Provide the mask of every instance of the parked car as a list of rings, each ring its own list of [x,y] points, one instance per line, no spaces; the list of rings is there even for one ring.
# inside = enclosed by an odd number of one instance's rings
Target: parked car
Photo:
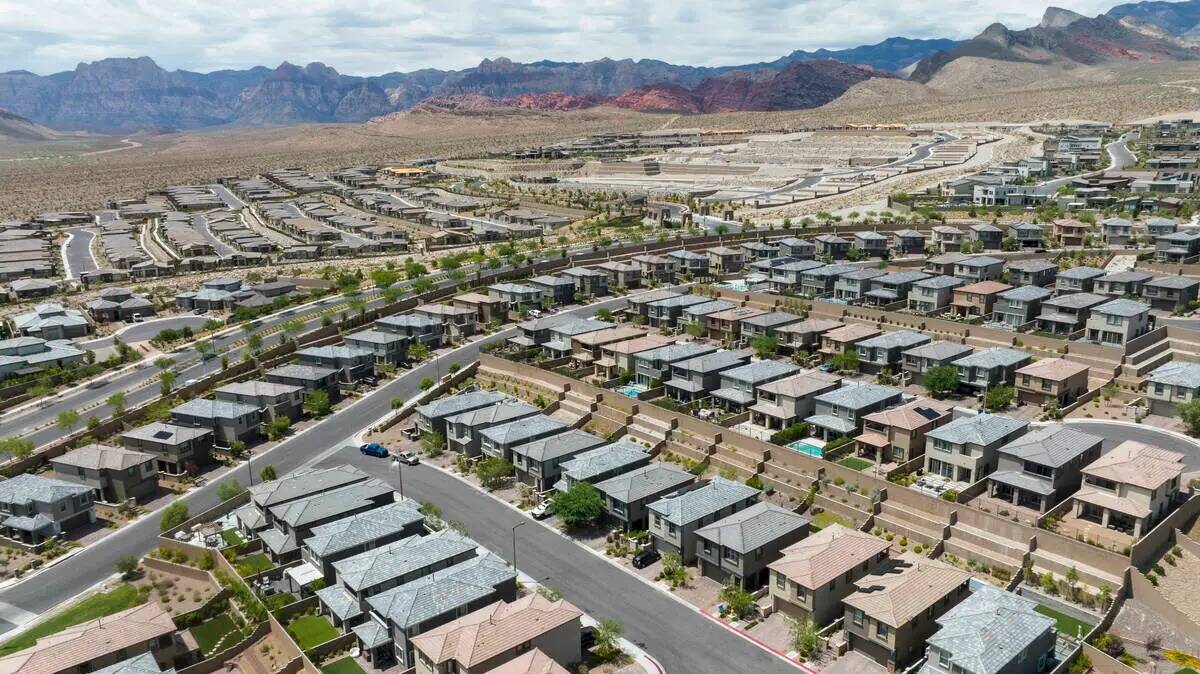
[[[365,443],[359,447],[361,453],[380,458],[385,458],[389,456],[388,450],[383,446],[378,443]]]
[[[641,569],[650,565],[659,560],[661,556],[658,550],[651,546],[647,546],[635,554],[632,558],[631,562],[634,568]]]
[[[396,459],[400,462],[406,465],[414,466],[420,463],[419,457],[415,452],[409,451],[405,451],[396,455]]]
[[[536,319],[542,317],[542,311],[537,309],[529,310],[528,315],[532,318]]]
[[[543,499],[530,511],[534,519],[541,520],[549,516],[552,512],[552,503],[551,499]]]
[[[140,313],[134,313],[131,317],[132,323],[140,323],[144,322],[144,319]]]

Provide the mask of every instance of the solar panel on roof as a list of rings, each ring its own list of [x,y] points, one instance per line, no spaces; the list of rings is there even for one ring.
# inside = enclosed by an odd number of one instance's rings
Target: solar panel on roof
[[[930,420],[936,419],[940,414],[938,411],[932,408],[918,406],[913,409],[920,415]]]
[[[154,433],[154,438],[161,440],[169,439],[172,435],[170,431],[160,430]]]

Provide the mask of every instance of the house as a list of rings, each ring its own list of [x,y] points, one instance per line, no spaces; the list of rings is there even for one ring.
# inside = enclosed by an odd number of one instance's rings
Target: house
[[[376,354],[371,350],[356,347],[334,346],[308,347],[295,352],[299,364],[333,369],[337,371],[339,381],[352,384],[364,378],[373,376]]]
[[[122,504],[132,501],[142,504],[151,500],[158,494],[158,479],[157,460],[154,455],[122,448],[92,443],[65,453],[50,460],[56,479],[83,485],[92,488],[92,500],[108,504]]]
[[[552,306],[559,306],[573,303],[576,288],[573,280],[562,276],[542,275],[528,279],[527,284],[531,287],[539,289],[542,293],[543,299],[549,299]]]
[[[435,349],[443,343],[446,332],[446,326],[442,318],[423,313],[408,314],[380,317],[375,323],[375,330],[369,330],[351,334],[346,337],[346,344],[352,338],[365,345],[360,348],[372,348],[377,344],[387,344],[392,347],[383,352],[394,358],[397,351],[401,352],[400,359],[407,348],[402,341],[399,346],[392,346],[397,344],[372,333],[381,333],[404,338],[408,344],[419,343],[424,344],[431,349]]]
[[[1169,311],[1182,311],[1189,308],[1197,300],[1200,293],[1200,279],[1186,276],[1165,276],[1151,279],[1143,285],[1141,298],[1150,304],[1152,308],[1163,309]]]
[[[714,477],[688,486],[651,503],[647,507],[650,514],[650,532],[654,547],[663,553],[672,552],[680,555],[685,565],[694,562],[697,555],[697,530],[757,503],[760,491],[743,483],[719,477]]]
[[[635,358],[637,354],[659,348],[674,343],[679,338],[672,336],[666,336],[658,334],[647,334],[647,335],[633,339],[602,346],[600,359],[595,362],[594,367],[596,375],[605,379],[615,379],[620,373],[627,372],[631,373],[636,369]]]
[[[969,226],[967,235],[970,241],[980,242],[984,250],[1001,250],[1004,237],[1004,231],[997,226],[985,223],[978,223]]]
[[[322,469],[304,469],[295,471],[276,479],[249,486],[250,502],[234,512],[240,528],[250,537],[254,537],[256,532],[267,527],[270,509],[276,506],[335,490],[368,480],[369,476],[360,470],[348,465],[340,465]]]
[[[1041,248],[1043,244],[1043,227],[1037,224],[1026,222],[1019,222],[1009,226],[1008,231],[1008,236],[1015,240],[1019,248]]]
[[[653,327],[660,328],[664,327],[673,328],[678,326],[686,308],[708,303],[709,299],[701,296],[688,294],[663,299],[648,303],[645,307],[646,312],[647,324]]]
[[[726,410],[740,412],[756,402],[756,387],[785,377],[800,370],[792,363],[773,360],[759,360],[724,370],[719,373],[720,386],[711,393],[715,402]]]
[[[671,364],[671,378],[665,383],[667,395],[683,404],[708,398],[712,392],[720,388],[721,381],[720,372],[746,364],[750,358],[749,353],[721,350]]]
[[[451,305],[456,308],[468,309],[475,312],[475,319],[477,324],[498,324],[503,322],[507,316],[508,310],[508,302],[502,298],[474,292],[469,292],[454,296],[451,300]]]
[[[177,426],[205,428],[213,431],[213,442],[218,446],[228,447],[235,442],[251,443],[259,438],[263,418],[261,409],[255,404],[248,404],[226,400],[213,400],[202,398],[194,398],[171,409],[171,423]]]
[[[921,333],[905,330],[886,333],[857,342],[856,347],[860,371],[872,374],[878,374],[885,371],[895,374],[900,373],[903,351],[929,343],[932,339]]]
[[[265,509],[266,528],[258,533],[266,551],[274,561],[282,564],[299,559],[301,542],[310,535],[315,527],[334,522],[359,513],[370,511],[394,502],[395,494],[390,485],[382,480],[372,478],[344,486],[340,488],[310,495]]]
[[[73,339],[85,336],[92,331],[92,326],[80,311],[73,309],[68,309],[57,303],[38,304],[30,311],[15,315],[10,320],[16,336],[26,336],[37,337],[48,341]]]
[[[770,280],[771,289],[780,293],[792,293],[801,292],[804,274],[812,270],[822,268],[824,264],[811,259],[805,260],[786,258],[779,258],[764,263],[755,263],[755,266],[768,266],[761,271],[768,276]]]
[[[467,560],[367,598],[371,618],[353,628],[366,658],[378,667],[388,667],[393,663],[407,668],[416,666],[415,653],[410,640],[418,635],[499,601],[515,601],[517,593],[517,572],[499,556],[490,552]]]
[[[645,448],[628,439],[621,439],[612,443],[580,453],[573,458],[563,462],[560,466],[561,479],[554,485],[556,490],[564,492],[577,484],[585,482],[593,484],[648,465],[651,457]]]
[[[1056,294],[1061,295],[1075,293],[1090,293],[1094,291],[1095,280],[1106,275],[1106,271],[1093,267],[1080,266],[1058,271],[1055,278],[1055,288]]]
[[[935,367],[949,366],[953,361],[972,353],[973,349],[967,345],[955,342],[937,340],[928,342],[901,352],[902,370],[909,374],[913,383],[923,383],[924,376],[929,370]]]
[[[902,670],[921,656],[925,642],[937,629],[936,619],[969,596],[970,573],[941,562],[912,555],[892,562],[878,571],[854,581],[855,591],[843,600],[845,606],[844,625],[849,647],[891,670]]]
[[[1108,295],[1114,297],[1136,297],[1141,296],[1144,284],[1154,278],[1150,273],[1134,270],[1116,272],[1108,274],[1095,280],[1094,285],[1095,294]]]
[[[716,346],[694,342],[683,342],[662,346],[632,355],[634,381],[637,385],[653,388],[669,380],[671,376],[671,367],[676,363],[712,353],[718,350]]]
[[[572,361],[582,366],[589,366],[602,358],[604,347],[610,345],[639,338],[645,336],[649,330],[633,325],[625,324],[610,328],[586,332],[570,337],[571,357]]]
[[[526,349],[542,346],[553,339],[552,329],[564,325],[576,323],[586,323],[588,319],[581,319],[571,314],[565,313],[560,313],[528,320],[517,324],[518,335],[508,339],[508,343]],[[599,324],[595,329],[602,329],[608,324]]]
[[[951,304],[954,290],[966,282],[956,276],[944,275],[938,275],[915,282],[907,297],[909,311],[928,314],[940,311]]]
[[[535,592],[511,602],[498,602],[416,636],[410,640],[415,652],[416,674],[485,674],[535,648],[563,667],[572,667],[582,660],[580,632],[582,612],[564,600],[550,601]]]
[[[772,259],[780,256],[781,252],[780,247],[760,241],[748,241],[740,244],[744,259],[747,263],[759,260]]]
[[[605,508],[604,517],[626,530],[644,530],[648,528],[649,518],[648,504],[692,482],[694,478],[691,474],[671,464],[663,463],[653,463],[595,483],[596,488],[604,498]]]
[[[630,261],[639,269],[643,280],[661,284],[673,282],[679,270],[679,265],[677,259],[671,257],[649,254],[635,255]]]
[[[415,426],[421,434],[434,433],[446,436],[446,419],[455,415],[491,406],[508,399],[502,392],[478,390],[461,393],[438,399],[415,408]]]
[[[436,321],[442,325],[442,334],[450,336],[455,339],[463,339],[476,334],[478,323],[478,315],[476,309],[468,307],[433,303],[420,305],[413,309],[412,313],[415,317]],[[417,333],[416,337],[427,343],[436,341],[431,337],[426,337],[427,333]],[[437,330],[429,331],[436,334]]]
[[[1022,284],[999,294],[994,305],[992,320],[1004,324],[1014,330],[1020,327],[1033,322],[1041,312],[1042,302],[1051,296],[1051,292],[1047,289],[1037,285]]]
[[[931,228],[932,242],[936,249],[942,253],[948,253],[958,251],[966,235],[959,229],[951,226],[943,225],[938,225]]]
[[[915,230],[909,229],[904,229],[893,232],[892,239],[892,249],[898,255],[924,255],[926,246],[925,243],[926,239],[925,235]]]
[[[851,247],[859,251],[865,257],[886,257],[888,253],[888,237],[877,232],[871,231],[855,232],[851,241]]]
[[[1015,372],[1016,377],[1015,386],[1018,403],[1044,406],[1053,401],[1061,408],[1071,404],[1088,390],[1088,376],[1089,368],[1085,365],[1060,358],[1051,358],[1037,361],[1022,367]]]
[[[1005,266],[1008,277],[1007,282],[1011,285],[1016,287],[1025,286],[1048,286],[1054,284],[1058,268],[1057,264],[1051,261],[1036,259],[1012,261]]]
[[[980,413],[970,416],[962,416],[926,434],[925,471],[960,483],[971,484],[989,475],[996,468],[998,448],[1026,433],[1030,421],[997,414]]]
[[[1094,307],[1086,323],[1087,339],[1096,343],[1125,345],[1130,341],[1145,334],[1151,330],[1150,306],[1138,301],[1127,299],[1116,299]]]
[[[924,453],[926,433],[951,421],[951,415],[948,406],[939,401],[919,398],[910,402],[864,415],[862,433],[855,438],[857,455],[874,460],[878,464],[900,464],[917,458]]]
[[[699,324],[702,330],[704,329],[706,317],[710,315],[718,312],[736,308],[738,305],[732,302],[721,300],[712,300],[704,303],[689,306],[684,308],[683,314],[680,318],[680,325],[685,324],[689,326],[693,324]]]
[[[723,584],[730,582],[753,593],[768,583],[770,572],[767,566],[781,557],[784,550],[808,535],[811,518],[766,502],[758,502],[695,531],[696,549],[700,573]]]
[[[1175,219],[1160,217],[1151,217],[1145,221],[1144,226],[1147,234],[1151,237],[1157,237],[1175,233],[1178,229],[1178,224]]]
[[[743,269],[744,251],[724,246],[717,246],[706,249],[705,253],[709,260],[709,268],[712,273],[722,275],[735,273]]]
[[[905,301],[915,283],[930,278],[929,274],[919,271],[902,271],[889,273],[870,279],[870,290],[863,294],[863,298],[866,304],[873,306],[886,306]]]
[[[535,648],[492,670],[487,674],[569,674],[568,670],[560,665],[539,649]]]
[[[960,378],[960,386],[982,392],[1000,385],[1013,385],[1015,378],[1015,371],[1032,361],[1032,355],[1022,350],[1005,347],[995,347],[981,350],[952,362],[959,370]]]
[[[662,289],[658,289],[630,296],[627,300],[628,305],[627,313],[633,316],[640,316],[644,324],[649,318],[649,305],[654,302],[682,296],[682,294],[674,291]]]
[[[520,445],[566,432],[570,428],[566,423],[545,415],[537,415],[487,427],[479,431],[480,439],[480,449],[485,456],[502,458],[513,463],[513,449]]]
[[[818,257],[826,258],[835,260],[840,259],[845,259],[847,253],[851,245],[850,241],[832,234],[823,234],[814,237],[815,255]]]
[[[783,549],[781,558],[768,564],[772,578],[769,588],[773,609],[798,620],[810,619],[818,626],[825,626],[843,616],[842,600],[854,590],[854,582],[866,575],[880,570],[886,562],[891,544],[879,537],[834,523]]]
[[[0,658],[0,671],[10,674],[72,674],[77,672],[146,674],[151,671],[172,672],[177,653],[176,626],[168,610],[154,600],[140,605],[68,627],[56,633],[37,639],[35,645]]]
[[[832,356],[854,348],[857,343],[881,334],[880,330],[864,324],[849,324],[824,332],[821,336],[820,353]]]
[[[589,298],[599,297],[609,295],[609,274],[602,270],[585,267],[572,267],[563,271],[562,276],[573,281],[577,293]]]
[[[1042,309],[1037,318],[1039,330],[1054,335],[1067,336],[1084,329],[1093,307],[1110,301],[1110,297],[1084,292],[1053,297],[1042,301]]]
[[[608,443],[605,439],[581,430],[567,430],[567,431],[543,437],[511,447],[510,454],[516,470],[517,479],[523,483],[531,485],[540,493],[549,492],[561,477],[561,466],[582,453]]]
[[[923,271],[936,275],[953,275],[955,270],[956,265],[963,261],[971,259],[971,256],[957,252],[950,252],[926,258],[925,265]]]
[[[1012,289],[1010,285],[988,280],[961,286],[953,289],[953,300],[951,305],[955,313],[967,316],[975,316],[986,317],[991,315],[997,299],[1001,294]]]
[[[324,367],[292,363],[280,366],[266,372],[265,377],[267,382],[301,387],[306,393],[319,390],[329,393],[331,401],[337,398],[339,390],[338,382],[339,370],[335,368]]]
[[[214,390],[215,400],[254,405],[261,409],[263,421],[286,417],[293,422],[300,421],[305,390],[300,386],[255,380],[226,384]]]
[[[1099,223],[1101,230],[1103,239],[1107,244],[1114,245],[1127,245],[1132,237],[1133,233],[1133,222],[1124,218],[1115,217],[1103,220]]]
[[[955,263],[953,275],[970,282],[996,281],[1002,277],[1004,261],[1000,259],[988,256],[971,256],[964,260]]]
[[[607,261],[596,265],[596,269],[605,272],[608,276],[608,287],[619,289],[633,289],[641,287],[641,274],[638,266],[630,263],[619,261]]]
[[[1054,220],[1052,227],[1052,235],[1062,247],[1078,247],[1084,244],[1085,239],[1092,229],[1091,225],[1071,218],[1063,218]]]
[[[574,339],[580,336],[604,331],[614,328],[616,324],[590,318],[588,319],[574,319],[554,325],[548,329],[549,337],[542,345],[546,352],[557,358],[569,356],[572,352],[574,347]]]
[[[1149,373],[1147,380],[1146,395],[1149,401],[1149,412],[1153,414],[1169,417],[1178,416],[1178,405],[1200,399],[1200,364],[1180,361],[1172,361],[1159,366]]]
[[[997,449],[998,461],[996,470],[988,476],[988,493],[991,497],[1010,502],[1017,507],[1030,509],[1040,514],[1046,512],[1080,488],[1082,467],[1095,461],[1100,456],[1102,438],[1075,430],[1061,424],[1051,424],[1036,428]]]
[[[374,548],[378,548],[399,540],[424,533],[424,514],[420,512],[419,504],[408,498],[354,513],[336,520],[311,527],[300,548],[301,558],[319,572],[328,585],[335,582],[334,563]],[[340,493],[339,489],[326,493]]]
[[[1037,601],[982,583],[973,589],[969,596],[936,619],[937,631],[926,639],[926,662],[918,674],[956,674],[964,672],[975,674],[1042,674],[1058,661],[1055,654],[1058,637],[1055,620],[1038,612]]]
[[[427,535],[412,536],[348,557],[333,564],[337,585],[327,586],[318,595],[326,608],[354,603],[360,613],[368,598],[435,572],[473,558],[477,556],[478,546],[476,542],[452,529],[447,528]]]
[[[90,316],[96,323],[134,320],[135,316],[142,319],[156,314],[155,306],[143,296],[135,294],[127,288],[107,288],[101,291],[98,298],[87,303],[86,307]]]
[[[850,302],[861,300],[871,287],[871,280],[884,275],[884,271],[873,268],[865,268],[843,274],[835,281],[833,298],[840,301]]]
[[[1159,262],[1179,264],[1194,262],[1200,255],[1200,232],[1189,230],[1162,235],[1155,238],[1155,260]]]
[[[779,345],[786,352],[796,353],[802,351],[811,353],[819,348],[822,334],[845,325],[839,321],[830,319],[807,318],[801,321],[783,326],[777,329]]]
[[[843,437],[852,437],[862,431],[863,418],[868,414],[892,406],[900,402],[903,393],[900,389],[872,384],[860,383],[845,383],[839,388],[815,397],[814,415],[805,419],[814,433],[827,440]]]
[[[771,430],[782,430],[799,422],[815,413],[815,396],[834,390],[840,386],[842,379],[836,375],[813,370],[792,375],[756,386],[756,402],[749,408],[753,424]]]
[[[20,301],[51,296],[59,290],[59,285],[57,281],[39,278],[19,278],[9,283],[9,293],[15,301]]]
[[[22,473],[0,482],[0,529],[5,537],[26,545],[35,545],[46,539],[56,537],[60,534],[96,522],[92,487],[88,485],[26,473]]]
[[[486,429],[519,420],[541,416],[541,409],[517,400],[506,400],[498,403],[466,411],[446,417],[444,421],[446,429],[445,436],[450,450],[464,454],[469,457],[479,456],[481,452],[481,433]]]
[[[799,259],[812,259],[815,255],[816,248],[813,242],[795,237],[786,237],[775,242],[779,248],[783,256]]]
[[[1124,441],[1092,463],[1083,467],[1083,487],[1074,495],[1073,512],[1075,517],[1126,533],[1136,539],[1145,534],[1171,510],[1180,488],[1180,477],[1184,469],[1183,455],[1133,441]]]
[[[41,338],[26,336],[0,340],[0,379],[19,374],[26,374],[53,368],[67,369],[85,363],[87,357],[86,352],[67,340],[48,341]]]
[[[196,473],[199,467],[206,466],[209,462],[214,440],[214,432],[209,428],[196,426],[192,427],[155,422],[147,425],[132,429],[121,434],[122,443],[125,449],[150,453],[156,456],[158,472],[176,476],[186,473]]]
[[[702,254],[682,249],[678,249],[672,251],[667,254],[668,257],[675,259],[678,267],[679,273],[684,274],[689,274],[691,278],[696,278],[707,277],[709,274],[709,259],[707,255]]]
[[[843,274],[858,270],[861,266],[854,264],[832,264],[806,270],[801,273],[801,286],[798,294],[811,298],[832,293],[836,280]]]
[[[543,298],[543,290],[527,285],[506,282],[488,286],[488,296],[506,302],[512,315],[520,315],[532,309],[537,309],[541,307]]]

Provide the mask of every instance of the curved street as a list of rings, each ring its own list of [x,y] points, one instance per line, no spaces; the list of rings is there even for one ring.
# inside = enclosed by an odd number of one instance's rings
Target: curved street
[[[1185,438],[1152,426],[1125,422],[1098,422],[1090,420],[1079,420],[1067,419],[1067,423],[1072,427],[1087,433],[1103,438],[1102,450],[1107,452],[1119,443],[1129,440],[1137,441],[1172,451],[1184,454],[1185,473],[1200,471],[1200,440]]]

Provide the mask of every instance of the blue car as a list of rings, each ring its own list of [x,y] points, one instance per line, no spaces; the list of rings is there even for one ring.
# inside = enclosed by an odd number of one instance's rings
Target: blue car
[[[380,458],[386,458],[389,454],[388,450],[385,447],[378,443],[367,443],[360,446],[360,452],[364,454]]]

